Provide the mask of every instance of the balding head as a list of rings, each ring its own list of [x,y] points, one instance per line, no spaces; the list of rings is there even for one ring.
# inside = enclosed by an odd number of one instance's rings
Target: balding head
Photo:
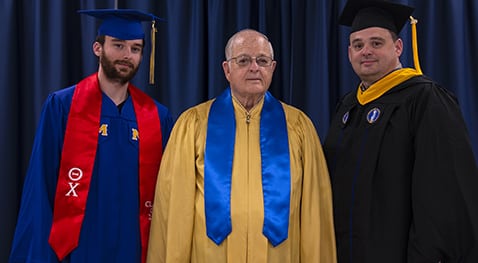
[[[274,58],[274,54],[273,50],[272,45],[268,39],[265,35],[255,30],[251,29],[244,29],[234,34],[228,41],[225,48],[225,54],[226,60],[228,60],[232,58],[234,49],[237,44],[243,44],[245,39],[256,39],[256,41],[266,41],[267,43],[270,48],[270,54],[271,58]]]

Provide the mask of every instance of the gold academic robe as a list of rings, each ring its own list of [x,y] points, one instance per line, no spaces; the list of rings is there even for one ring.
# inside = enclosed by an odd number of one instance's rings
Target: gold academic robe
[[[309,118],[301,111],[282,102],[286,117],[289,141],[291,176],[290,208],[288,238],[275,248],[262,233],[264,215],[261,166],[260,137],[260,116],[264,99],[248,113],[234,98],[233,100],[236,122],[236,130],[231,193],[231,214],[232,232],[220,245],[216,245],[206,234],[204,195],[204,154],[209,110],[213,100],[198,105],[184,112],[178,119],[174,127],[163,157],[158,177],[153,212],[147,262],[152,263],[164,262],[177,263],[189,262],[198,263],[225,262],[252,263],[279,262],[288,263],[311,262],[332,263],[336,262],[335,241],[332,211],[332,197],[328,172],[321,145],[315,129]]]

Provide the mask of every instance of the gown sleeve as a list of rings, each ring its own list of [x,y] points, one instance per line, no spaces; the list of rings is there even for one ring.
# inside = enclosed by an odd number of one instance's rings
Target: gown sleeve
[[[157,102],[156,103],[161,123],[162,146],[164,152],[165,148],[171,132],[172,128],[174,124],[174,120],[168,108],[167,108],[163,105]]]
[[[196,114],[192,111],[188,111],[180,116],[173,129],[163,156],[158,177],[154,202],[153,207],[153,214],[151,226],[147,262],[172,262],[177,263],[186,262],[190,262],[194,217],[194,208],[196,181],[196,167],[195,162],[196,158],[195,145],[196,141],[195,136],[197,130],[196,123]],[[174,224],[170,224],[173,219],[175,220]]]
[[[411,107],[415,133],[414,143],[415,151],[415,163],[412,176],[412,184],[411,188],[413,219],[410,231],[410,239],[408,251],[408,262],[424,262],[425,258],[434,262],[478,262],[478,204],[478,173],[466,127],[459,108],[454,98],[444,90],[440,88],[426,89]]]
[[[303,138],[302,144],[303,150],[303,171],[301,221],[301,242],[301,258],[306,262],[318,262],[329,263],[336,262],[335,239],[333,220],[332,201],[332,195],[329,175],[325,158],[323,152],[322,147],[314,126],[310,120],[305,114],[301,114],[299,119],[302,136],[298,136]]]
[[[50,246],[48,242],[52,220],[52,213],[56,188],[61,151],[63,140],[64,128],[66,124],[66,119],[65,106],[59,98],[55,94],[51,94],[47,99],[43,107],[39,123],[35,137],[29,165],[26,176],[22,193],[22,198],[9,261],[11,263],[49,263],[58,262],[57,258]]]

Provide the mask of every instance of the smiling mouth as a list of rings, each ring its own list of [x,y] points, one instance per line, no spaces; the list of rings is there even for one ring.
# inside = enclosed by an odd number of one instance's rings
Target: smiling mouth
[[[374,60],[365,60],[367,61],[362,61],[361,64],[369,64],[377,62]]]

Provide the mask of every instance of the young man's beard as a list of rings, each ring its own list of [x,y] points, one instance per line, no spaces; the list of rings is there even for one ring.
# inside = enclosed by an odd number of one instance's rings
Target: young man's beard
[[[110,60],[107,56],[103,51],[101,56],[100,57],[100,63],[105,75],[109,79],[114,81],[118,81],[121,84],[125,84],[131,80],[134,77],[138,70],[139,66],[135,67],[131,62],[118,60],[114,61]],[[129,73],[125,75],[125,73],[120,71],[115,68],[115,64],[118,64],[116,63],[121,63],[124,65],[128,64],[130,66],[131,70]]]

